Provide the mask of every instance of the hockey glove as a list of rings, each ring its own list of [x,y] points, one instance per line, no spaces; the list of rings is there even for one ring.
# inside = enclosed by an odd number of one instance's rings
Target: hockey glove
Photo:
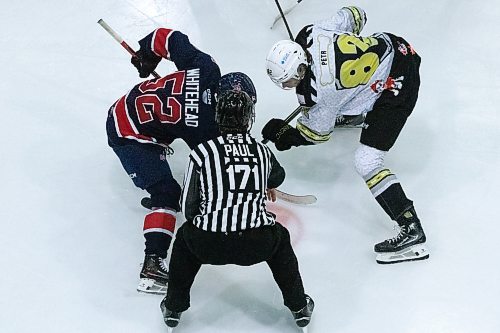
[[[161,60],[161,57],[156,55],[152,51],[148,50],[144,51],[142,46],[140,50],[136,52],[136,56],[132,56],[131,62],[137,69],[141,78],[147,78],[156,68],[158,64]]]
[[[313,143],[308,142],[300,133],[297,129],[289,125],[283,120],[274,118],[269,121],[264,127],[262,131],[263,138],[275,143],[276,148],[280,151],[288,150],[293,146],[310,145]]]

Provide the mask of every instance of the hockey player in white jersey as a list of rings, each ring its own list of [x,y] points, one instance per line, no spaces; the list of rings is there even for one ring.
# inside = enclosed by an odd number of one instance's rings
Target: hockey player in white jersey
[[[426,238],[412,201],[408,199],[394,173],[385,166],[384,159],[386,154],[394,144],[408,117],[413,110],[417,100],[420,81],[419,75],[420,57],[406,40],[389,33],[378,33],[365,37],[359,36],[367,20],[363,9],[351,5],[340,9],[334,16],[303,28],[294,41],[286,40],[277,42],[271,49],[266,60],[267,73],[273,82],[283,89],[295,88],[299,103],[305,108],[294,127],[279,119],[271,119],[262,130],[263,138],[275,143],[277,150],[289,150],[292,146],[311,145],[328,141],[335,126],[339,124],[339,119],[343,122],[363,123],[360,139],[360,144],[355,153],[354,162],[357,172],[361,175],[377,201],[392,220],[396,221],[400,229],[398,235],[375,245],[378,264],[427,259],[429,254],[425,244]]]

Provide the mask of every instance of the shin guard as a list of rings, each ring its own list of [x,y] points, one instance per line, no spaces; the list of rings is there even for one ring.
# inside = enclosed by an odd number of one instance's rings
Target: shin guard
[[[168,249],[174,234],[176,219],[176,212],[168,209],[156,209],[145,216],[143,231],[145,239],[145,243],[146,247],[145,252],[147,254],[156,254],[163,258],[167,257]]]

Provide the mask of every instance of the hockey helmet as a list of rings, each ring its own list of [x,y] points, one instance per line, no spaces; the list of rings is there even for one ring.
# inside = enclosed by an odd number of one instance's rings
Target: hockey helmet
[[[274,44],[267,56],[266,61],[266,70],[268,75],[275,84],[284,89],[283,83],[291,79],[301,79],[298,71],[300,64],[308,65],[306,54],[300,44],[290,40],[281,40]]]
[[[218,90],[219,95],[228,90],[243,91],[247,93],[255,105],[257,103],[257,99],[256,90],[254,85],[251,79],[245,74],[241,72],[231,72],[222,76],[219,81]]]
[[[216,121],[222,133],[247,133],[250,129],[253,123],[255,116],[255,112],[254,103],[249,95],[244,91],[229,90],[224,92],[219,96],[216,107]]]

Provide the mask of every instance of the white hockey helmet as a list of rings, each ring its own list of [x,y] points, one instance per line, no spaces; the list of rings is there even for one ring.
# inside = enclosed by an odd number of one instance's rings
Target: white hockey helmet
[[[282,84],[290,79],[301,79],[298,73],[298,69],[301,64],[308,65],[306,54],[300,44],[290,40],[281,40],[274,44],[267,56],[266,61],[266,69],[267,73],[273,82],[281,88],[285,89]]]

